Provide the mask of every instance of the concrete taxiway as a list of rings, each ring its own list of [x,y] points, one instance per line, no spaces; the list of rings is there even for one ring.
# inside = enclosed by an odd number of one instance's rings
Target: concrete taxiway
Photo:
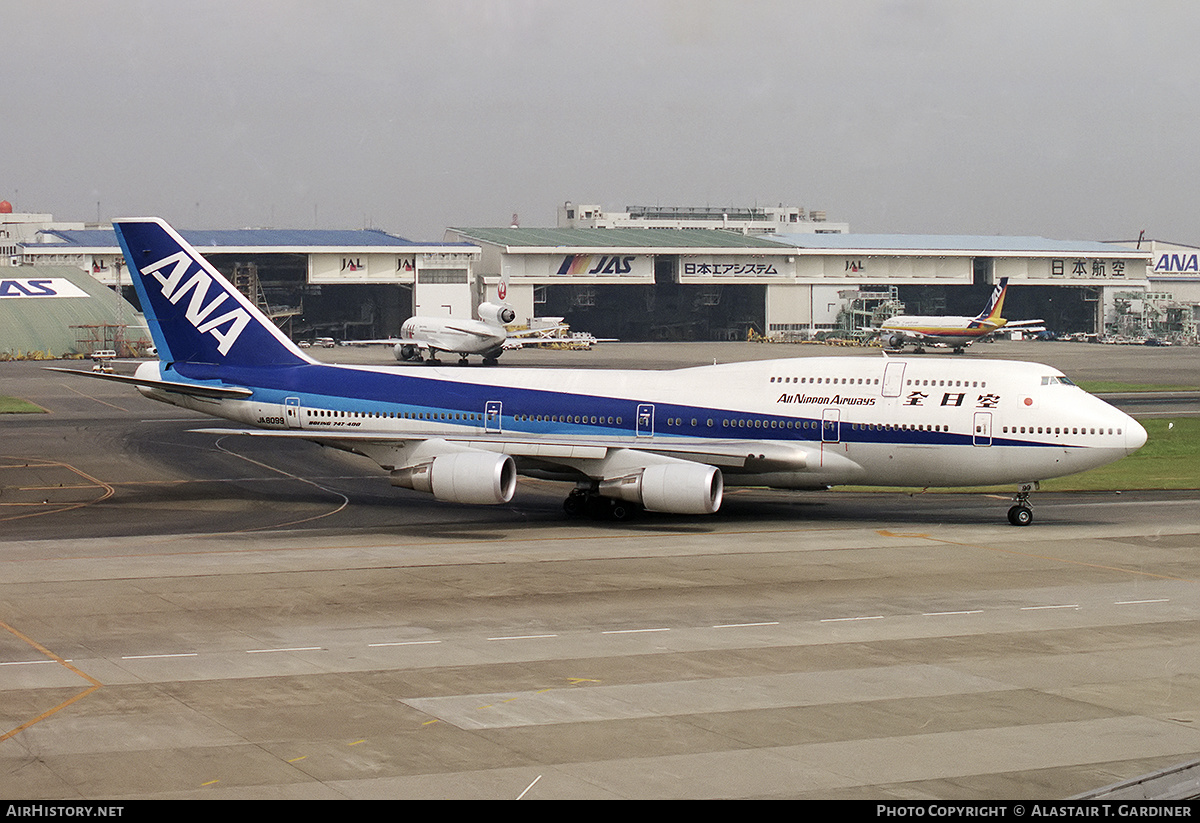
[[[259,798],[1062,798],[1200,757],[1200,507],[1194,492],[1035,495],[1038,522],[1024,530],[1006,525],[1007,500],[977,494],[927,495],[735,491],[714,518],[646,516],[626,525],[564,519],[562,485],[524,481],[512,506],[459,507],[391,487],[372,463],[310,445],[191,434],[207,421],[146,400],[124,387],[43,372],[36,363],[0,364],[3,393],[28,398],[51,413],[0,417],[0,795],[10,799]],[[1145,382],[1160,369],[1172,384],[1197,384],[1183,358],[1161,351],[1131,354],[1132,373],[1111,366],[1105,379]],[[515,352],[511,363],[592,357],[589,365],[637,357],[632,348],[600,352]],[[691,345],[646,348],[657,365],[696,365],[714,357]],[[1002,355],[1050,362],[1048,343]],[[1083,347],[1082,366],[1110,347]]]

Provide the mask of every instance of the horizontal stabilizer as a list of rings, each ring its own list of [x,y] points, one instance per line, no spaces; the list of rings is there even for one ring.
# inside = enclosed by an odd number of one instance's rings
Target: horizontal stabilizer
[[[254,393],[249,389],[236,387],[222,387],[180,383],[99,372],[85,371],[54,367],[46,367],[46,370],[128,384],[191,396],[224,399],[246,399]]]

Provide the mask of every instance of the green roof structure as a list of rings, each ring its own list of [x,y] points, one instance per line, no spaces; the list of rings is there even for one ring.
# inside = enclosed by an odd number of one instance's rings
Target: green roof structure
[[[754,249],[787,250],[795,247],[773,241],[729,231],[678,229],[605,228],[454,228],[449,230],[467,239],[512,248],[535,249],[574,249],[653,248],[662,250],[733,249],[745,251]]]
[[[133,305],[77,267],[20,266],[0,269],[0,359],[49,358],[88,354],[98,349],[115,349],[122,339],[130,349],[118,353],[123,356],[143,352],[150,344],[150,336],[143,317]]]

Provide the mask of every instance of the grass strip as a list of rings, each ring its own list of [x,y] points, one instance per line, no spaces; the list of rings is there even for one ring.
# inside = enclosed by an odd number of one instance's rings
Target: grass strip
[[[17,414],[46,413],[46,409],[19,398],[4,396],[0,396],[0,414]]]

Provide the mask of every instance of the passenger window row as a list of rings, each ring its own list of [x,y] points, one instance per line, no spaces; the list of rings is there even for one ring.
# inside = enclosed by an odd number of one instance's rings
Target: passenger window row
[[[1025,434],[1043,434],[1102,435],[1106,433],[1104,427],[1098,428],[1060,427],[1002,426],[1003,433]],[[1107,435],[1122,435],[1122,428],[1107,428]]]
[[[541,422],[564,423],[573,423],[599,425],[621,425],[624,419],[620,416],[570,415],[544,415],[518,414],[513,416],[513,420],[519,422]]]
[[[448,412],[349,412],[334,410],[306,409],[309,419],[398,419],[421,420],[472,421],[479,421],[483,420],[483,415],[476,413]]]
[[[811,377],[770,377],[770,383],[794,383],[852,385],[879,385],[879,378],[863,378]]]

